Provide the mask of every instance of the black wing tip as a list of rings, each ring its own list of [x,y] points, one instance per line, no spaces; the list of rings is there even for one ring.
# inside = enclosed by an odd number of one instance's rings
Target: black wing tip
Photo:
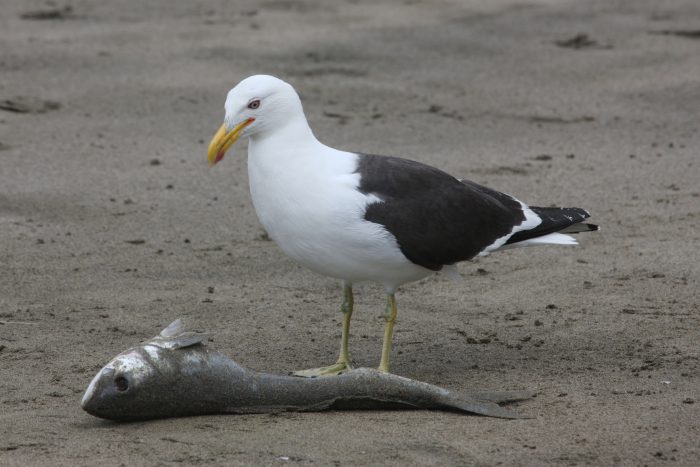
[[[581,226],[579,232],[592,231],[596,231],[600,230],[600,226],[596,224],[586,223],[581,223],[573,225]]]
[[[589,211],[585,209],[576,207],[571,207],[573,208],[559,208],[563,211],[567,211],[572,212],[577,214],[581,217],[581,221],[582,220],[592,217]]]
[[[579,222],[568,226],[558,231],[559,233],[570,234],[575,234],[585,232],[596,231],[600,230],[599,225],[587,223]]]

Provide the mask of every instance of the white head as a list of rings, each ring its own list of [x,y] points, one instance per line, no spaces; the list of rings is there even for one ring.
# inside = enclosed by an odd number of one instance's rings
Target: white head
[[[229,91],[225,104],[225,116],[224,123],[214,136],[209,146],[208,155],[209,163],[213,165],[221,160],[230,146],[242,136],[247,137],[267,134],[278,130],[292,123],[302,121],[305,125],[306,120],[300,99],[293,87],[289,84],[275,77],[267,75],[254,75],[245,79]]]

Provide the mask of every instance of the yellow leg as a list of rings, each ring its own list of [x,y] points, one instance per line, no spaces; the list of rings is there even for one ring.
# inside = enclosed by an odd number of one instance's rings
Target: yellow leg
[[[337,362],[333,365],[318,368],[296,371],[292,375],[303,377],[308,377],[331,376],[340,374],[351,369],[350,363],[349,348],[348,342],[349,338],[350,322],[353,310],[353,295],[352,286],[344,284],[344,300],[341,306],[341,310],[343,314],[343,326],[342,331],[340,353]]]
[[[397,315],[397,308],[394,293],[387,295],[387,306],[385,314],[385,327],[383,345],[380,364],[378,370],[389,374],[389,364],[393,335],[393,330]]]
[[[340,354],[338,359],[337,364],[345,364],[348,368],[351,361],[349,354],[349,346],[348,342],[349,338],[350,323],[352,315],[354,303],[353,292],[351,286],[345,285],[344,288],[344,300],[341,306],[341,310],[343,314],[343,323]]]

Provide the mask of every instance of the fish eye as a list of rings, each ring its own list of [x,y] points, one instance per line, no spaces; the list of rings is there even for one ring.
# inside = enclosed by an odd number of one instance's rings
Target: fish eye
[[[116,378],[115,377],[114,384],[117,391],[122,392],[126,391],[129,387],[129,385],[128,381],[125,377],[121,376],[120,376]]]
[[[260,99],[254,99],[250,101],[247,106],[248,108],[254,110],[259,108],[261,104],[261,103]]]

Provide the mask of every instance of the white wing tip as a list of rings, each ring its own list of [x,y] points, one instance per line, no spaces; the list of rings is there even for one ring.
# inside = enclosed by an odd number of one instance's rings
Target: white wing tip
[[[572,236],[559,233],[552,233],[543,236],[530,239],[519,242],[515,245],[521,246],[547,244],[572,245],[578,245],[578,241]]]

